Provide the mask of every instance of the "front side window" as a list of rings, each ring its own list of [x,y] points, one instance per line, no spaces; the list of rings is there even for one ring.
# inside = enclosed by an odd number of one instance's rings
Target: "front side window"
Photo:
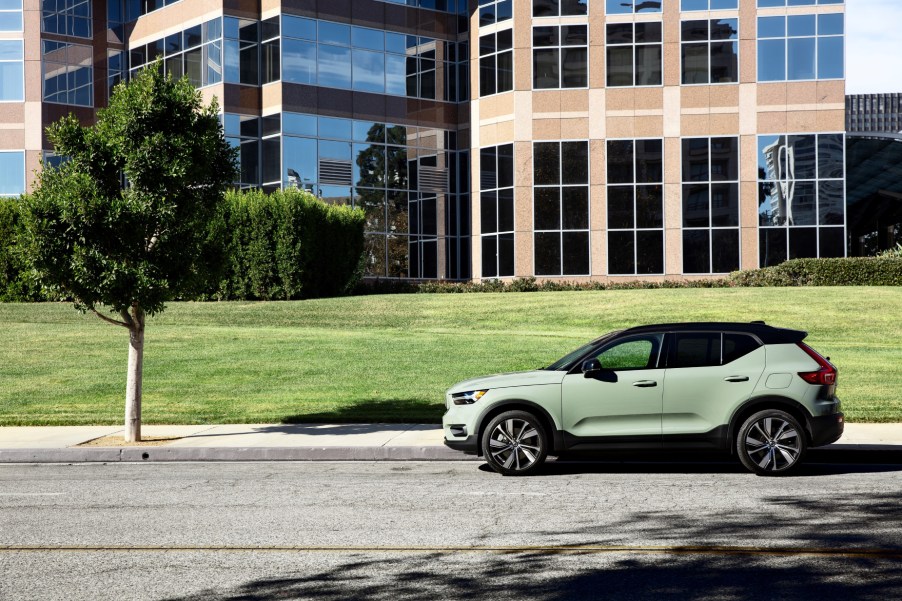
[[[23,31],[23,5],[22,0],[0,0],[0,31],[11,32],[18,32]]]
[[[479,23],[480,27],[507,20],[512,19],[512,8],[513,0],[479,0]]]
[[[0,196],[17,196],[25,192],[25,156],[24,151],[0,151]]]
[[[605,0],[606,4],[606,14],[612,14],[648,13],[661,12],[664,0]]]
[[[482,250],[482,277],[508,277],[514,275],[514,177],[513,144],[484,148],[480,152],[480,214]]]
[[[0,102],[24,102],[24,42],[20,40],[0,40]]]
[[[758,81],[783,81],[829,79],[842,79],[844,75],[844,15],[840,13],[758,17]]]
[[[513,90],[513,65],[512,30],[508,29],[497,33],[480,36],[479,41],[480,63],[480,97]]]
[[[657,86],[662,84],[662,22],[648,22],[646,23],[618,23],[606,25],[606,48],[607,86]]]
[[[844,136],[841,132],[828,134],[768,135],[758,136],[758,157],[759,191],[758,199],[760,263],[762,267],[777,264],[792,258],[845,256],[845,227]]]
[[[568,25],[566,26],[545,26],[533,28],[533,89],[584,88],[588,86],[588,31],[586,25]]]
[[[683,84],[738,83],[738,19],[717,19],[715,20],[702,20],[682,21],[681,26],[681,71]]]
[[[651,369],[656,369],[663,335],[659,334],[651,334],[626,339],[618,342],[604,349],[597,357],[603,369],[617,371]]]
[[[584,16],[588,14],[588,0],[533,0],[533,17]]]
[[[43,98],[46,102],[93,107],[93,48],[87,46],[42,40]]]
[[[663,201],[663,142],[659,139],[641,140],[607,140],[607,173],[608,274],[615,275],[660,274],[664,272]]]
[[[717,137],[713,138],[686,138],[682,140],[682,203],[683,273],[727,273],[739,269],[739,139],[735,137]]]
[[[589,275],[589,152],[588,141],[567,141],[563,142],[537,142],[533,144],[534,174],[534,253],[535,275],[555,276],[564,275]]]

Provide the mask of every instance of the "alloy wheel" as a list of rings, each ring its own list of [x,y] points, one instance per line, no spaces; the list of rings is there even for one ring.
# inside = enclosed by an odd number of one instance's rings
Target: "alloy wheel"
[[[529,469],[542,457],[542,441],[538,429],[527,420],[518,418],[508,418],[497,424],[492,431],[489,443],[489,451],[493,460],[506,470],[519,471]]]
[[[748,456],[761,470],[772,472],[785,470],[797,462],[803,450],[799,431],[795,425],[778,417],[765,417],[756,421],[747,429],[743,443]]]

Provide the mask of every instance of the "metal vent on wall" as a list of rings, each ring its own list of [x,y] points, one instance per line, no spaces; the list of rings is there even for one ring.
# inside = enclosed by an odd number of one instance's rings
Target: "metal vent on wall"
[[[352,163],[348,160],[319,159],[319,182],[324,185],[343,185],[348,186],[352,185]]]

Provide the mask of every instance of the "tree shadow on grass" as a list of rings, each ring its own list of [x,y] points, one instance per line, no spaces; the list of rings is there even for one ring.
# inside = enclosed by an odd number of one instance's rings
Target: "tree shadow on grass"
[[[405,423],[440,424],[445,408],[444,403],[429,402],[418,399],[366,399],[344,406],[333,411],[302,413],[284,416],[280,421],[285,424],[312,423],[336,423],[340,424],[361,423]]]

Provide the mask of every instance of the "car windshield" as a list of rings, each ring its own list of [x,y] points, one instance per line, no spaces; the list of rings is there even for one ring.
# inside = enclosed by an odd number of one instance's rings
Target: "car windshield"
[[[569,369],[575,361],[586,354],[600,343],[619,333],[621,331],[616,331],[604,335],[588,343],[569,353],[557,361],[542,369],[552,371]]]

